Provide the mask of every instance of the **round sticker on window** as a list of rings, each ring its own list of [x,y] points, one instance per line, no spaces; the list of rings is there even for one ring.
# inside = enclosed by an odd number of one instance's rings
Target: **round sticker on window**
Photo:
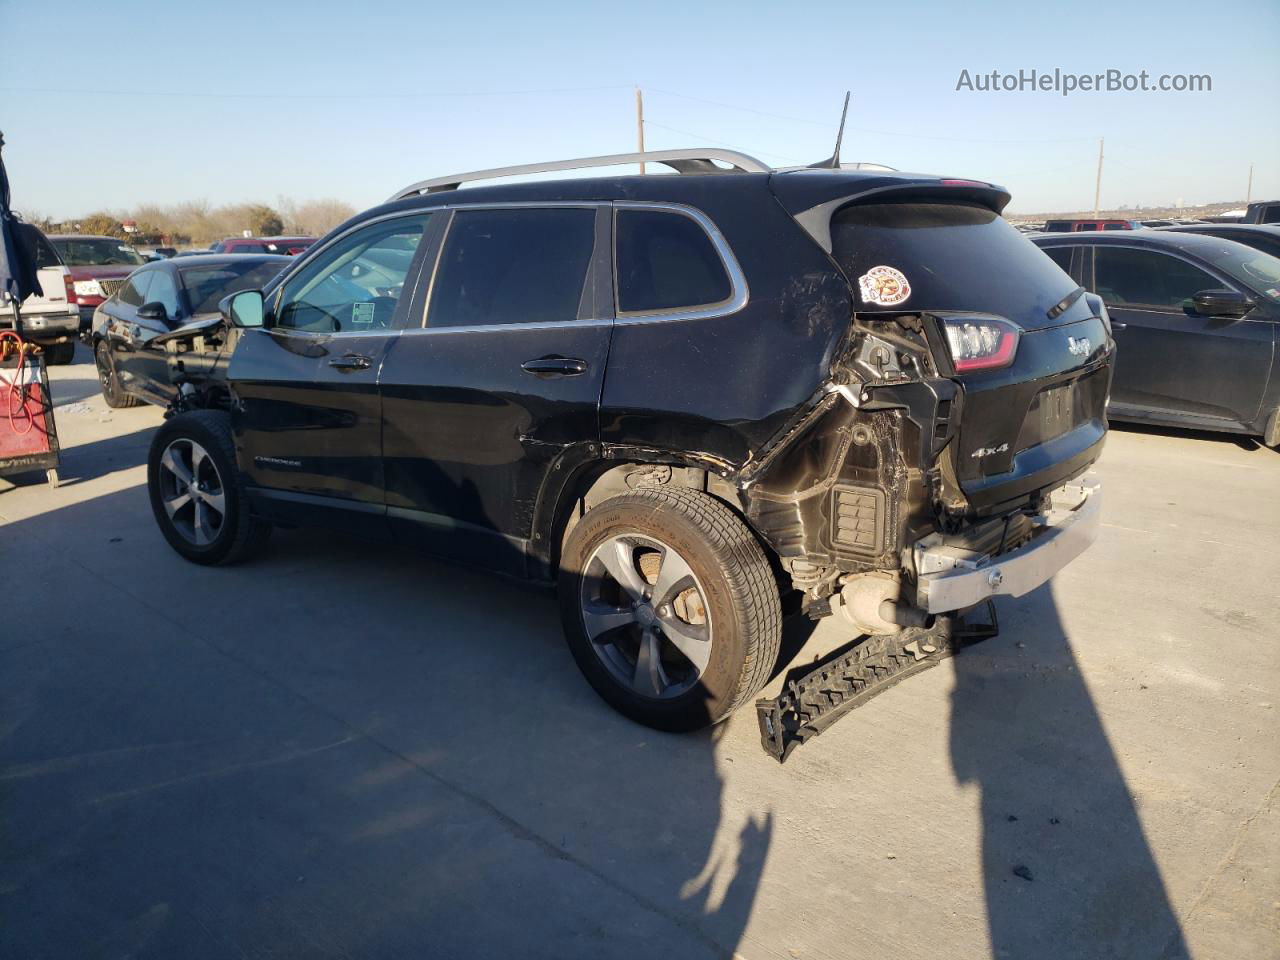
[[[897,305],[907,300],[911,293],[911,289],[906,277],[900,270],[886,265],[879,265],[872,268],[859,278],[860,293],[863,302],[887,306]]]

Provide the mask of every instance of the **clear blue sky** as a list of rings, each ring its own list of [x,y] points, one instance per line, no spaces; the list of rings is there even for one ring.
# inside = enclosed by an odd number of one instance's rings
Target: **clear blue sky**
[[[829,155],[843,91],[854,95],[843,157],[1000,182],[1013,190],[1012,212],[1076,209],[1092,206],[1098,136],[1107,137],[1102,205],[1242,200],[1250,161],[1256,164],[1253,197],[1280,198],[1280,1],[1217,2],[881,3],[817,0],[804,3],[576,2],[437,4],[426,2],[180,2],[0,0],[0,116],[16,207],[55,217],[78,216],[97,208],[202,198],[214,203],[335,197],[365,208],[415,179],[467,169],[634,149],[633,85],[645,89],[649,148],[729,144],[779,166]],[[1212,74],[1210,93],[957,93],[959,73],[1057,68],[1080,73],[1107,70]]]

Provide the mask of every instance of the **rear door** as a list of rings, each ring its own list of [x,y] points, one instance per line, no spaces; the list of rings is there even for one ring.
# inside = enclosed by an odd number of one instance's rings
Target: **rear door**
[[[268,328],[245,331],[227,369],[237,397],[234,419],[240,467],[254,486],[261,510],[272,516],[342,526],[362,534],[383,533],[384,479],[382,464],[382,407],[376,380],[391,345],[399,335],[420,269],[424,237],[433,215],[418,211],[365,223],[334,238],[288,275],[269,301],[273,320]]]
[[[547,473],[599,441],[598,410],[612,326],[608,252],[610,247],[607,205],[567,203],[460,208],[452,212],[428,294],[425,283],[413,312],[426,323],[405,330],[384,364],[381,377],[388,514],[396,538],[426,549],[522,575],[538,496]]]
[[[1191,309],[1191,298],[1201,290],[1239,287],[1202,266],[1164,251],[1101,244],[1093,248],[1093,288],[1108,306],[1118,347],[1111,400],[1117,414],[1152,412],[1248,422],[1256,416],[1271,365],[1272,324],[1248,320],[1232,320],[1200,316]]]

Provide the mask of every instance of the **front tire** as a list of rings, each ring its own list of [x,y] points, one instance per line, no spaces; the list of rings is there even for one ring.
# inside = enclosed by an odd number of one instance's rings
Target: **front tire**
[[[109,407],[117,409],[138,406],[142,401],[123,390],[116,373],[108,345],[105,341],[99,341],[95,348],[95,363],[98,373],[101,391],[105,401]]]
[[[760,690],[776,663],[781,639],[781,608],[774,574],[761,547],[743,521],[727,505],[703,493],[682,488],[652,487],[615,497],[591,509],[570,532],[563,551],[559,581],[561,616],[568,644],[578,666],[599,695],[620,712],[643,725],[674,732],[694,731],[722,720]]]
[[[200,410],[176,416],[162,425],[153,438],[148,457],[148,484],[153,514],[166,540],[183,557],[197,564],[216,565],[233,563],[251,557],[266,543],[271,527],[253,514],[236,463],[229,415],[220,411]]]

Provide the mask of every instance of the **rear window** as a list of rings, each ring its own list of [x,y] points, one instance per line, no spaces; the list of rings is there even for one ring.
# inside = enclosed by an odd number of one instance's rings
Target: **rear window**
[[[988,209],[966,204],[923,203],[861,204],[839,210],[832,220],[833,255],[855,287],[860,312],[972,311],[994,314],[1033,327],[1047,323],[1047,312],[1077,287],[1051,259],[1001,217]],[[906,296],[893,282],[899,273],[909,289]]]
[[[62,262],[57,253],[46,237],[35,228],[28,225],[22,225],[22,233],[32,250],[34,262],[37,269],[62,267]]]
[[[657,210],[623,209],[618,211],[616,224],[617,288],[618,310],[623,313],[649,313],[704,307],[721,303],[729,299],[733,288],[723,263],[710,238],[698,222],[684,214]]]
[[[281,261],[248,261],[208,266],[202,265],[179,268],[193,314],[217,312],[219,300],[231,293],[262,288],[288,264]]]

